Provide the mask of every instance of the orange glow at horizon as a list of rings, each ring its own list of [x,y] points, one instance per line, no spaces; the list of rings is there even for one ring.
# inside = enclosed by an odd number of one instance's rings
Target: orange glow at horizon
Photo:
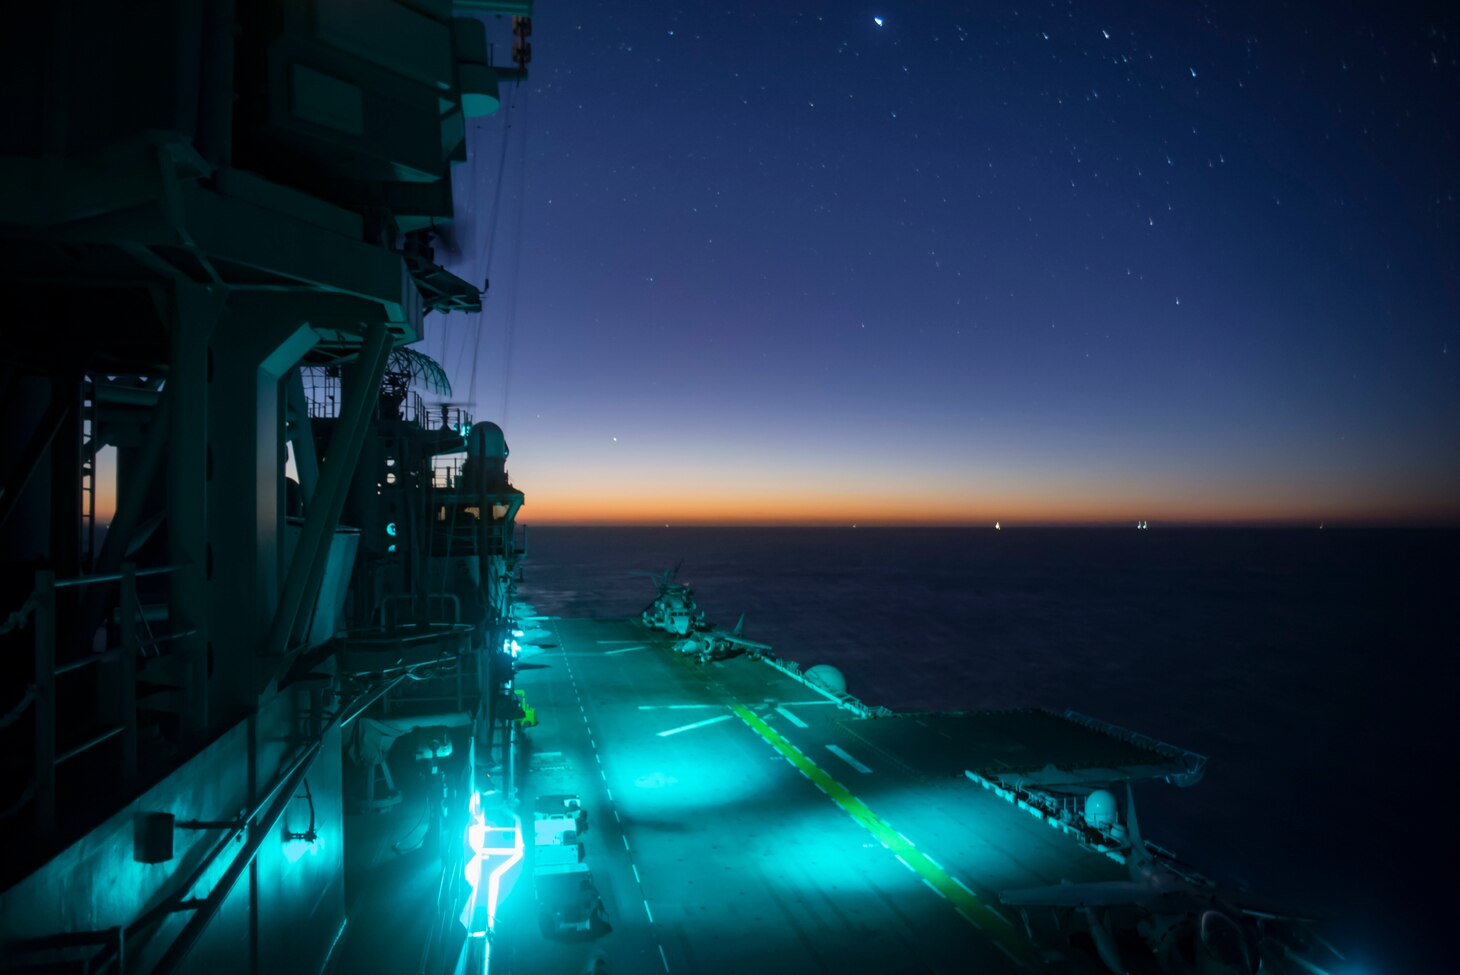
[[[890,526],[991,525],[997,521],[1006,527],[1049,525],[1121,525],[1143,519],[1156,524],[1454,524],[1460,521],[1460,513],[1417,504],[1398,509],[1374,505],[1305,507],[1228,501],[1209,505],[1156,502],[1143,505],[1110,501],[1087,503],[1007,498],[1002,501],[985,497],[962,502],[900,504],[892,498],[883,505],[863,497],[811,497],[805,498],[680,496],[619,498],[558,496],[531,492],[517,520],[528,525],[644,525],[703,526],[766,525],[805,526]],[[98,522],[107,525],[116,511],[114,495],[98,492]]]
[[[726,487],[722,481],[685,478],[666,485],[661,471],[658,490],[599,472],[613,482],[590,489],[558,487],[565,480],[556,476],[517,478],[527,497],[518,521],[528,525],[654,525],[691,526],[777,525],[876,526],[990,525],[997,521],[1008,527],[1044,525],[1126,525],[1142,519],[1155,524],[1326,524],[1460,525],[1460,506],[1420,494],[1400,500],[1358,490],[1315,500],[1298,491],[1270,491],[1260,498],[1241,491],[1195,493],[1182,484],[1136,491],[1125,485],[1094,481],[1022,487],[984,483],[960,490],[915,483],[897,489],[884,482],[829,490],[803,479],[792,479],[775,489]],[[108,525],[115,513],[115,481],[109,458],[103,458],[97,486],[97,521]]]
[[[1123,524],[1142,519],[1159,524],[1455,523],[1460,513],[1423,503],[1401,506],[1354,501],[1307,505],[1288,500],[1276,502],[1228,497],[1207,502],[1155,497],[1143,501],[1114,497],[1072,499],[1053,494],[1019,493],[957,497],[938,496],[870,497],[866,494],[709,492],[690,494],[598,493],[588,496],[546,490],[530,492],[518,520],[530,525],[841,525],[845,526],[992,525],[996,520],[1006,527],[1026,525]]]

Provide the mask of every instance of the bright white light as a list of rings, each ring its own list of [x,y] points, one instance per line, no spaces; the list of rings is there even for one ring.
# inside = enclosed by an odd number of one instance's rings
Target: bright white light
[[[479,885],[484,857],[478,853],[464,864],[464,875],[473,892],[473,899]]]
[[[884,26],[884,19],[880,16],[874,16],[873,20],[874,20],[875,25],[879,27],[879,28]]]
[[[490,934],[495,928],[501,882],[506,872],[522,860],[524,849],[520,818],[514,814],[514,825],[510,827],[488,827],[477,811],[480,806],[479,796],[473,795],[472,808],[480,830],[480,841],[485,845],[489,834],[511,834],[511,846],[483,846],[464,866],[465,878],[471,886],[471,891],[459,919],[471,938],[487,938],[483,971],[490,971]],[[504,857],[488,875],[484,918],[478,919],[479,889],[485,863],[488,858]],[[478,920],[485,920],[485,927],[478,927]],[[469,840],[474,838],[469,832]]]

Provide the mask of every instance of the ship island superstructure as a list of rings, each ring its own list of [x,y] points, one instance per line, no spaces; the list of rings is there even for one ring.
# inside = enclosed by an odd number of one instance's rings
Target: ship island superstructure
[[[766,645],[707,625],[687,585],[658,576],[659,597],[639,619],[545,618],[519,597],[524,495],[509,480],[507,433],[452,399],[440,367],[416,349],[428,328],[452,328],[481,310],[485,288],[437,264],[433,243],[455,214],[450,167],[466,159],[466,121],[496,112],[532,57],[528,2],[172,0],[139,13],[115,4],[32,5],[11,15],[0,68],[8,124],[0,130],[0,271],[8,301],[0,361],[0,901],[0,970],[141,973],[576,972],[1280,970],[1310,946],[1299,931],[1231,906],[1224,891],[1136,834],[1130,783],[1195,784],[1205,758],[1085,715],[1034,710],[903,715],[863,702],[832,667],[801,668]],[[1181,903],[1152,908],[1154,888]]]
[[[461,279],[436,262],[434,243],[455,212],[450,169],[467,158],[467,121],[495,113],[530,61],[530,3],[161,1],[136,7],[90,2],[9,10],[0,48],[0,273],[7,298],[0,365],[0,745],[0,967],[25,971],[298,972],[361,964],[392,929],[419,954],[414,964],[445,970],[470,953],[472,938],[454,917],[472,897],[461,867],[473,771],[499,769],[512,718],[509,611],[522,495],[508,482],[503,431],[442,398],[439,368],[413,348],[427,332],[479,311],[486,283]],[[372,919],[376,844],[437,854],[427,874],[457,878],[414,908]],[[377,832],[406,792],[423,830],[404,840]],[[406,758],[392,769],[383,752],[401,737]]]

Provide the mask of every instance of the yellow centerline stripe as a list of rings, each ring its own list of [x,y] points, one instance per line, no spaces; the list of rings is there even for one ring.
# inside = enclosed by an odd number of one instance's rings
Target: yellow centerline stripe
[[[859,798],[811,760],[793,744],[743,705],[731,706],[736,715],[774,748],[897,857],[927,881],[934,890],[952,903],[962,917],[1022,965],[1028,949],[1024,940],[1013,935],[1006,921],[991,910],[909,841],[883,821]],[[1005,923],[986,927],[979,920],[996,920]]]

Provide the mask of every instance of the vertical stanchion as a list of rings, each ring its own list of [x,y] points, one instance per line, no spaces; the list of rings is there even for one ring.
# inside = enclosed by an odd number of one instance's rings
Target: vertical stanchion
[[[42,838],[51,835],[55,827],[55,662],[55,572],[50,570],[40,570],[36,573],[35,602],[35,670],[34,679],[36,688],[34,744],[35,762],[35,829]]]
[[[463,708],[463,688],[465,669],[463,665],[461,652],[458,651],[455,663],[455,708],[459,713]]]
[[[137,774],[136,672],[138,651],[136,569],[135,563],[129,561],[123,564],[120,591],[119,622],[121,633],[121,662],[119,679],[120,719],[122,726],[122,775],[125,782],[132,782]]]

